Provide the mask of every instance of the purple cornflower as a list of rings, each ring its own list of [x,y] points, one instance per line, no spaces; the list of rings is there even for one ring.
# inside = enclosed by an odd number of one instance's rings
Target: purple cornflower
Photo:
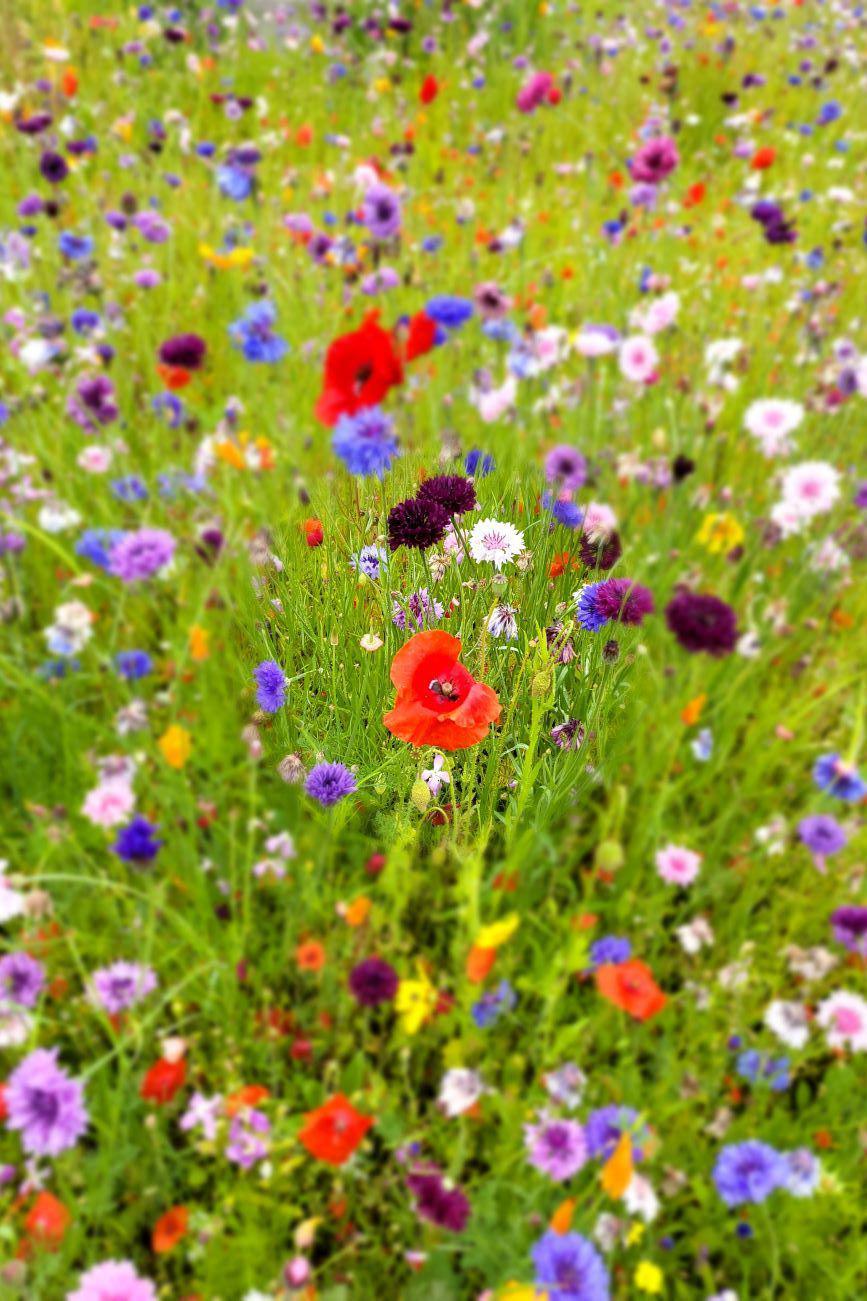
[[[8,1129],[21,1130],[23,1150],[35,1156],[56,1156],[75,1145],[88,1126],[88,1118],[84,1105],[82,1084],[69,1076],[57,1063],[58,1049],[36,1049],[26,1056],[9,1078],[6,1095]]]
[[[266,1158],[269,1151],[268,1137],[271,1127],[268,1117],[262,1112],[253,1108],[246,1108],[235,1115],[232,1120],[229,1132],[229,1140],[225,1153],[227,1158],[244,1169],[249,1169],[258,1162]]]
[[[514,1007],[517,1001],[517,995],[508,981],[503,979],[496,989],[488,991],[472,1005],[471,1015],[476,1026],[483,1029],[487,1028],[494,1024],[504,1012],[509,1011]]]
[[[151,968],[139,963],[133,963],[119,960],[106,967],[95,970],[92,974],[89,988],[92,999],[111,1015],[116,1015],[130,1008],[156,989],[158,983],[156,975]]]
[[[316,765],[310,770],[305,783],[305,792],[324,807],[332,806],[345,797],[353,793],[357,788],[356,780],[352,772],[344,765],[338,762],[323,762]]]
[[[382,568],[387,561],[388,556],[385,550],[374,545],[364,546],[350,561],[351,567],[368,578],[374,580],[378,579]]]
[[[162,343],[158,352],[159,360],[165,365],[191,371],[197,370],[202,366],[207,350],[207,346],[204,340],[196,334],[188,333],[171,337]]]
[[[830,916],[835,940],[849,950],[867,958],[867,906],[859,905],[843,905],[835,910]]]
[[[585,457],[575,448],[565,444],[558,444],[546,456],[544,466],[547,483],[557,484],[564,490],[575,491],[584,485],[587,475],[587,465]]]
[[[371,187],[366,193],[362,207],[362,219],[374,238],[385,240],[397,234],[401,227],[401,212],[400,203],[395,193],[385,185],[378,184]]]
[[[472,480],[460,475],[438,475],[425,480],[418,490],[417,499],[424,502],[432,501],[441,506],[450,516],[461,515],[474,509],[477,504],[476,492]]]
[[[549,1229],[531,1250],[537,1283],[553,1301],[609,1301],[610,1293],[609,1278],[603,1259],[591,1242],[580,1234],[570,1232],[561,1234]]]
[[[590,1157],[607,1160],[612,1156],[623,1133],[630,1130],[637,1118],[637,1113],[634,1108],[613,1104],[590,1111],[585,1124],[585,1136]],[[643,1157],[643,1152],[632,1138],[632,1153],[634,1161],[640,1161]]]
[[[343,414],[338,421],[332,437],[332,449],[343,462],[350,473],[363,477],[374,475],[381,479],[398,454],[398,443],[392,419],[378,407],[365,408],[353,415]]]
[[[277,712],[285,703],[286,691],[286,677],[278,663],[272,660],[264,660],[254,669],[253,676],[257,686],[256,697],[257,703],[261,709],[269,713]]]
[[[420,630],[442,618],[444,611],[443,605],[429,594],[428,589],[422,588],[410,594],[403,603],[397,599],[392,600],[392,623],[404,632],[409,624]]]
[[[155,858],[163,842],[154,837],[158,827],[140,815],[136,815],[129,824],[120,830],[112,849],[115,854],[123,860],[137,865],[148,863]]]
[[[4,999],[23,1007],[31,1008],[35,1006],[44,985],[44,969],[41,963],[25,952],[15,952],[3,956],[0,960],[0,995]]]
[[[127,583],[141,581],[154,575],[171,562],[177,544],[171,534],[164,530],[144,527],[124,535],[112,549],[109,560],[109,573]]]
[[[813,769],[813,779],[818,788],[836,797],[848,802],[857,803],[867,794],[867,787],[858,772],[856,766],[843,760],[839,754],[832,753],[821,756],[816,762]]]
[[[656,185],[668,176],[675,168],[679,161],[678,151],[673,138],[663,136],[648,141],[639,148],[630,164],[631,175],[636,182]]]
[[[728,1206],[733,1207],[749,1202],[762,1203],[775,1190],[785,1185],[789,1173],[785,1160],[775,1149],[760,1141],[749,1140],[744,1142],[726,1145],[719,1153],[713,1171],[713,1179],[719,1195]]]
[[[104,374],[82,378],[68,399],[66,409],[68,415],[87,433],[96,433],[98,425],[105,426],[117,419],[119,413],[115,398],[115,391],[111,380]]]
[[[589,952],[591,963],[594,968],[606,964],[617,964],[628,960],[632,954],[632,947],[630,942],[627,938],[613,935],[605,935],[591,944]]]
[[[647,615],[654,610],[653,596],[648,589],[630,579],[624,578],[610,578],[599,583],[595,595],[595,607],[599,614],[605,616],[608,621],[614,620],[628,625],[639,626]]]
[[[466,1196],[459,1188],[447,1186],[440,1171],[433,1169],[413,1171],[407,1178],[407,1186],[415,1199],[415,1210],[418,1215],[439,1227],[455,1232],[462,1232],[470,1216],[470,1204]]]
[[[354,966],[349,976],[349,990],[361,1006],[372,1006],[393,1001],[399,984],[397,973],[390,964],[377,956],[372,956],[361,961]]]
[[[715,595],[693,593],[685,590],[677,593],[668,604],[665,611],[667,626],[684,649],[692,653],[706,653],[715,657],[724,656],[734,650],[738,636],[736,615],[733,609]]]
[[[403,546],[424,551],[441,540],[445,533],[449,520],[448,512],[436,502],[410,498],[396,504],[388,514],[387,523],[388,544],[392,552]]]
[[[528,1151],[530,1164],[558,1182],[568,1179],[584,1165],[589,1157],[583,1128],[577,1121],[565,1119],[550,1119],[543,1116],[538,1124],[525,1126],[525,1141]]]
[[[847,835],[835,818],[831,814],[808,815],[799,822],[797,830],[800,839],[811,852],[823,858],[844,848],[847,843]]]

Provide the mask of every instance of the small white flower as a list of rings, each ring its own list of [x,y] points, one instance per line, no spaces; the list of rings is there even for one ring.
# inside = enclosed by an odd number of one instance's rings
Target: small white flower
[[[30,1034],[32,1022],[32,1018],[22,1007],[6,1001],[0,1001],[0,1048],[6,1049],[19,1046],[26,1042]]]
[[[769,1004],[764,1015],[764,1024],[788,1047],[798,1050],[804,1048],[809,1039],[809,1023],[806,1006],[795,1001],[775,1000]]]
[[[518,530],[510,523],[488,518],[480,521],[475,525],[469,537],[469,549],[472,559],[478,562],[491,562],[499,572],[503,565],[515,559],[524,548],[524,537],[522,532]]]
[[[657,1217],[659,1210],[659,1200],[649,1180],[642,1175],[634,1173],[624,1195],[624,1205],[630,1214],[640,1216],[646,1223],[650,1223]]]
[[[455,1117],[471,1109],[479,1099],[488,1091],[479,1073],[468,1068],[453,1068],[446,1072],[441,1082],[438,1098],[438,1105],[448,1117]]]
[[[714,936],[711,926],[703,916],[698,916],[691,921],[677,928],[675,932],[682,947],[687,954],[694,955],[704,947],[710,947],[714,941]]]

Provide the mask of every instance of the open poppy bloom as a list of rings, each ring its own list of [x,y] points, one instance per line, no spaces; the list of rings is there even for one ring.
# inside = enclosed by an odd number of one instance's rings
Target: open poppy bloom
[[[326,354],[323,389],[317,402],[315,412],[317,419],[326,426],[333,426],[342,415],[353,415],[361,409],[378,404],[390,389],[403,381],[403,367],[392,336],[378,324],[378,312],[372,312],[366,316],[359,329],[341,336],[331,343]]]
[[[144,1100],[164,1104],[169,1103],[184,1083],[186,1076],[186,1064],[184,1060],[172,1061],[162,1058],[149,1068],[140,1087],[140,1095]]]
[[[476,682],[466,668],[458,662],[462,644],[459,639],[440,630],[418,632],[394,655],[390,675],[397,690],[394,708],[383,716],[383,723],[392,734],[416,747],[430,745],[442,750],[465,749],[481,741],[491,725],[499,720],[501,709],[497,695],[489,686]]]
[[[343,1094],[338,1093],[327,1102],[305,1116],[305,1124],[298,1136],[301,1143],[315,1158],[336,1166],[341,1166],[351,1157],[373,1123],[373,1118],[358,1112]]]
[[[657,985],[650,970],[645,963],[637,959],[630,959],[624,962],[603,964],[597,969],[596,978],[597,986],[603,997],[638,1020],[645,1021],[662,1011],[667,1001],[664,993]]]
[[[72,1221],[72,1215],[63,1203],[49,1192],[42,1190],[36,1196],[24,1222],[26,1234],[18,1253],[19,1258],[26,1258],[34,1247],[53,1252],[59,1250],[67,1230]]]
[[[189,1223],[189,1211],[182,1204],[171,1208],[159,1218],[154,1226],[151,1237],[151,1243],[153,1251],[158,1254],[164,1254],[171,1251],[186,1235]]]

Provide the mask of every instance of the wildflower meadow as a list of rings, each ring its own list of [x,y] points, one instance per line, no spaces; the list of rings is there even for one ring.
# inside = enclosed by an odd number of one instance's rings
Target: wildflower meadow
[[[867,984],[865,625],[867,361],[867,10],[856,0],[286,0],[191,0],[173,5],[100,0],[15,0],[0,34],[0,855],[0,1300],[49,1301],[852,1301],[867,1294],[865,1223]]]

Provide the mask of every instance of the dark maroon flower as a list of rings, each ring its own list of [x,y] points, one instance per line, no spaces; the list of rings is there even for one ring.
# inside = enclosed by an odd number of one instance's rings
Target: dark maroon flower
[[[639,626],[647,615],[653,612],[654,606],[652,594],[647,588],[627,578],[611,578],[603,581],[596,590],[595,598],[597,611],[608,620],[615,620],[628,625]]]
[[[441,506],[451,516],[460,515],[475,508],[477,502],[475,490],[472,480],[460,475],[439,475],[426,480],[419,489],[417,499],[423,502],[433,502]]]
[[[60,154],[51,150],[45,150],[40,159],[40,172],[44,179],[53,184],[59,184],[68,176],[69,168],[65,158]]]
[[[462,1232],[470,1216],[470,1204],[465,1194],[458,1188],[448,1188],[439,1170],[433,1169],[412,1172],[407,1179],[407,1185],[415,1199],[415,1210],[418,1215],[439,1227],[455,1232]]]
[[[619,559],[622,553],[622,545],[619,535],[615,529],[606,538],[592,539],[583,533],[580,540],[580,553],[583,563],[588,567],[603,570],[607,570],[613,567]]]
[[[159,358],[162,363],[169,366],[177,367],[190,371],[198,370],[202,365],[207,349],[205,341],[195,334],[187,333],[172,337],[163,342],[159,349]]]
[[[738,636],[736,612],[717,596],[709,594],[698,594],[684,590],[677,593],[668,604],[665,611],[667,626],[682,647],[692,653],[705,653],[717,657],[731,653],[734,649]]]
[[[387,522],[388,544],[392,551],[404,546],[424,551],[442,539],[449,521],[449,516],[446,510],[434,500],[426,502],[415,498],[411,498],[397,504],[389,513]]]
[[[393,1001],[399,984],[397,974],[390,964],[378,957],[373,956],[358,963],[352,970],[349,977],[349,988],[358,1003],[362,1006],[372,1006]]]

